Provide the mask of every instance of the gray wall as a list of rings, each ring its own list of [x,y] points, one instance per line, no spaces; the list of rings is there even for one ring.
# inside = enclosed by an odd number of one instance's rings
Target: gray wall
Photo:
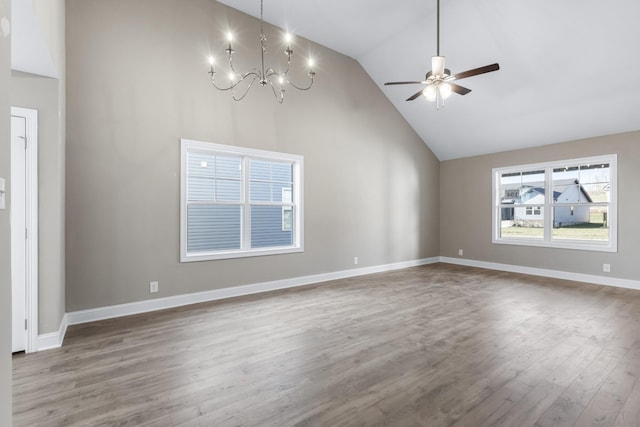
[[[439,255],[439,168],[437,160],[354,59],[299,39],[294,49],[301,61],[309,48],[318,62],[316,87],[306,93],[289,89],[284,105],[279,105],[267,89],[255,86],[244,101],[237,103],[209,86],[206,61],[210,47],[220,59],[227,24],[241,31],[236,35],[237,67],[243,69],[258,65],[258,21],[212,0],[143,0],[67,0],[67,194],[66,215],[67,268],[66,309],[72,311],[167,296],[353,268],[353,257],[358,255],[361,267],[432,257]],[[181,264],[179,260],[179,138],[184,138],[305,155],[305,253],[297,254]],[[268,25],[267,36],[279,58],[278,34]],[[159,280],[160,293],[150,295],[147,289],[150,280]]]
[[[64,300],[64,184],[64,145],[60,140],[61,130],[59,104],[60,80],[36,76],[14,71],[11,80],[11,105],[38,110],[38,144],[39,225],[39,334],[57,331],[65,311]]]
[[[0,210],[0,426],[10,426],[12,406],[11,391],[12,374],[11,367],[11,289],[10,266],[10,242],[9,211],[8,207],[4,210]],[[0,29],[0,86],[2,93],[0,100],[0,176],[8,180],[10,176],[10,118],[10,101],[7,89],[10,84],[10,34],[4,34]],[[0,20],[11,21],[10,0],[0,0]]]
[[[458,257],[458,248],[464,249],[464,257],[475,260],[581,273],[636,280],[640,280],[640,271],[637,265],[640,254],[638,243],[640,239],[640,224],[637,213],[640,209],[637,186],[640,181],[640,169],[637,164],[640,154],[640,132],[631,132],[533,148],[441,162],[440,168],[440,210],[441,214],[440,249],[441,256]],[[492,244],[491,226],[492,218],[492,168],[601,155],[618,153],[618,253],[611,253]],[[611,274],[602,273],[602,263],[611,263]]]

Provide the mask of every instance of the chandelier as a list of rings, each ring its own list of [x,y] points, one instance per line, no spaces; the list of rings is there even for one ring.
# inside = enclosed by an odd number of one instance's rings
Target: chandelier
[[[209,56],[210,69],[208,73],[215,88],[221,91],[231,91],[233,100],[238,101],[243,99],[256,81],[262,86],[269,86],[272,90],[279,103],[283,103],[285,94],[285,87],[290,86],[298,90],[304,91],[310,89],[314,82],[313,59],[309,58],[307,75],[309,79],[307,86],[300,86],[289,80],[288,76],[293,54],[291,47],[292,36],[288,33],[285,34],[286,48],[284,52],[287,59],[286,68],[282,71],[277,71],[272,68],[265,68],[265,57],[268,51],[267,46],[267,39],[264,33],[263,0],[260,1],[260,66],[243,73],[236,71],[233,64],[233,57],[234,51],[232,47],[233,36],[231,32],[227,33],[228,46],[225,50],[228,62],[228,83],[222,84],[216,80],[217,73],[214,67],[215,60],[213,56]]]

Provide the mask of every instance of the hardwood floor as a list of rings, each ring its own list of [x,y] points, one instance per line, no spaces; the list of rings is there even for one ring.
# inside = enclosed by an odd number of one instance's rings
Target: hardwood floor
[[[203,304],[70,327],[63,348],[34,354],[14,356],[14,426],[541,426],[640,426],[640,292],[443,264],[353,278],[315,286]]]

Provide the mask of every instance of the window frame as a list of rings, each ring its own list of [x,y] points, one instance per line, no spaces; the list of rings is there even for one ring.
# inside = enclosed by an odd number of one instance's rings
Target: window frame
[[[303,196],[304,184],[303,177],[304,159],[302,155],[283,153],[193,140],[182,138],[181,143],[180,178],[180,262],[189,262],[240,258],[304,252],[304,219]],[[241,249],[200,252],[187,252],[187,212],[188,152],[199,152],[216,155],[240,157],[242,166],[241,197],[239,204],[241,208]],[[268,205],[269,203],[251,202],[249,195],[249,170],[247,166],[250,159],[292,163],[292,201],[287,207],[293,210],[293,244],[286,246],[251,248],[251,205]]]
[[[501,244],[581,250],[607,252],[617,252],[617,237],[618,233],[617,226],[618,217],[617,212],[617,154],[606,155],[547,162],[492,168],[492,243]],[[557,168],[579,166],[600,163],[609,163],[609,179],[610,187],[607,218],[609,230],[609,241],[602,241],[571,239],[553,239],[552,235],[553,229],[553,207],[562,207],[566,204],[553,203],[553,170]],[[544,203],[540,205],[544,214],[544,238],[508,237],[501,236],[501,209],[505,206],[501,203],[500,180],[502,174],[524,172],[544,169],[545,175],[545,194]]]

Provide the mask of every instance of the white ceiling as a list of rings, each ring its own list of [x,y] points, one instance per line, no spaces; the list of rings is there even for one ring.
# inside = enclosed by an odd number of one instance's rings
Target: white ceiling
[[[58,77],[53,61],[34,8],[33,2],[28,0],[12,0],[11,11],[12,26],[13,30],[11,37],[11,59],[12,69],[39,75],[56,78]]]
[[[640,129],[640,0],[441,0],[441,54],[447,57],[447,67],[455,73],[498,61],[502,70],[459,81],[473,91],[466,96],[452,95],[444,109],[438,111],[422,97],[412,102],[403,101],[418,90],[420,86],[382,86],[385,81],[421,80],[430,67],[430,58],[436,54],[435,0],[265,0],[265,20],[356,59],[435,154],[442,160],[548,144],[589,137]],[[260,12],[260,0],[220,0],[220,2],[257,17]],[[325,73],[331,72],[320,64],[319,68]]]

